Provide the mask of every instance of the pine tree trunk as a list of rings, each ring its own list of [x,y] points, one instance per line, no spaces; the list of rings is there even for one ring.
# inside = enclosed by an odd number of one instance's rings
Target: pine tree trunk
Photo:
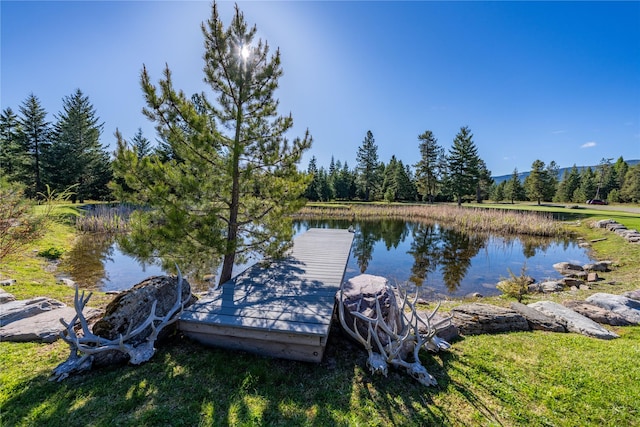
[[[239,199],[239,181],[240,177],[239,162],[241,151],[240,136],[240,132],[242,124],[242,103],[240,100],[237,105],[236,124],[233,147],[232,168],[232,180],[231,203],[229,207],[229,219],[227,237],[227,245],[222,268],[219,284],[220,285],[230,280],[232,276],[232,272],[235,260],[236,250],[236,243],[238,227],[238,216],[240,200]],[[239,89],[239,99],[242,100],[242,84]]]

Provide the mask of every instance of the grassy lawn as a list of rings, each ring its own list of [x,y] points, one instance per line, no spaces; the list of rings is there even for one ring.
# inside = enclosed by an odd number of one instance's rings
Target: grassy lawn
[[[337,327],[332,330],[324,361],[320,365],[265,358],[241,352],[206,348],[176,335],[160,349],[151,361],[141,366],[120,366],[100,369],[56,383],[47,380],[52,369],[68,356],[68,346],[62,342],[48,344],[0,342],[0,426],[110,426],[307,425],[384,426],[397,425],[611,426],[640,426],[640,326],[612,328],[621,338],[607,342],[574,334],[531,332],[466,337],[454,343],[450,351],[432,355],[422,352],[423,364],[438,382],[438,387],[425,388],[400,371],[391,370],[388,378],[371,376],[365,368],[366,352],[345,338]],[[587,228],[585,219],[612,218],[630,227],[639,217],[613,212],[565,209],[576,215],[566,219],[579,222],[568,226],[588,240],[607,238],[592,244],[599,259],[613,259],[618,267],[606,277],[618,283],[596,285],[592,291],[620,292],[639,287],[640,245],[629,245],[613,233]],[[67,250],[73,242],[73,229],[67,224],[58,224],[53,232],[27,250],[24,255],[0,266],[0,273],[19,279],[19,284],[6,289],[19,297],[49,295],[70,302],[73,290],[55,283],[53,274],[41,271],[46,261],[33,253],[53,244]],[[109,298],[96,294],[89,305],[103,306]],[[584,297],[589,291],[577,295],[562,293],[553,298]],[[497,297],[485,301],[503,305],[509,302]]]

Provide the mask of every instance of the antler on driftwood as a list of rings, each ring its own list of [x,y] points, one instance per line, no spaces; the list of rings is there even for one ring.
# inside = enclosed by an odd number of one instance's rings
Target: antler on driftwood
[[[386,376],[388,372],[388,365],[404,368],[412,377],[422,384],[429,386],[437,384],[435,378],[429,374],[419,360],[419,350],[424,347],[428,350],[435,352],[450,348],[450,344],[436,336],[437,332],[447,326],[451,318],[445,318],[435,323],[431,323],[441,303],[426,317],[421,316],[416,309],[417,291],[414,300],[410,302],[405,294],[400,296],[403,302],[399,304],[398,319],[389,318],[385,319],[381,307],[379,298],[375,298],[375,317],[366,316],[359,312],[359,306],[354,310],[349,310],[353,320],[353,326],[347,325],[345,313],[344,285],[340,288],[339,317],[343,329],[353,338],[364,346],[368,353],[367,365],[372,373],[380,373]],[[366,326],[367,334],[366,340],[362,335],[357,324],[359,320]],[[388,292],[394,291],[386,284]],[[411,361],[407,360],[409,355],[413,356]],[[421,325],[424,332],[420,332]]]
[[[91,369],[93,362],[94,354],[107,351],[116,350],[128,355],[130,363],[137,365],[147,361],[154,355],[155,351],[154,345],[159,333],[167,326],[175,322],[178,318],[189,298],[184,300],[182,296],[183,279],[180,269],[176,266],[178,274],[177,293],[176,301],[169,311],[163,316],[158,316],[156,312],[157,300],[153,302],[149,315],[146,320],[132,330],[133,322],[129,326],[127,332],[114,339],[107,339],[92,333],[82,312],[93,293],[88,294],[86,298],[84,290],[79,296],[78,285],[75,290],[74,305],[76,314],[69,324],[60,318],[60,322],[65,326],[65,330],[60,333],[61,338],[70,345],[70,354],[67,360],[53,369],[51,380],[61,381],[70,375]],[[151,333],[143,342],[134,345],[130,342],[149,327],[151,327]],[[80,323],[82,334],[78,335],[74,329],[78,321]]]

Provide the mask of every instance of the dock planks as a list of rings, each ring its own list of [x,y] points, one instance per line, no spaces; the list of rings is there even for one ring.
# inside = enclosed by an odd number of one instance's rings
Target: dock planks
[[[179,327],[186,336],[208,345],[248,351],[270,356],[303,361],[320,362],[326,345],[335,303],[335,296],[343,279],[354,235],[346,230],[326,229],[311,229],[295,239],[292,250],[288,256],[266,268],[256,264],[184,310],[179,321]]]

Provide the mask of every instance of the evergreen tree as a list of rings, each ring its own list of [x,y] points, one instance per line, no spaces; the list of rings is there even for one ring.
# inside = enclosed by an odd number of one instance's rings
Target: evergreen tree
[[[556,193],[557,171],[557,166],[553,161],[545,169],[545,163],[538,159],[533,162],[530,173],[525,179],[524,186],[527,198],[532,201],[536,201],[539,206],[542,201],[551,201]]]
[[[369,129],[362,144],[359,148],[357,154],[357,164],[356,168],[357,174],[357,183],[360,191],[365,201],[372,201],[372,194],[378,190],[380,179],[377,148],[372,132]]]
[[[628,168],[624,180],[624,184],[620,192],[620,197],[623,201],[627,202],[636,203],[640,203],[640,163]]]
[[[144,157],[148,156],[152,153],[151,142],[145,137],[143,135],[142,129],[138,128],[136,135],[132,138],[131,143],[132,148],[136,154],[139,160]]]
[[[172,239],[172,245],[160,248],[159,253],[173,251],[178,243],[188,242],[192,252],[199,249],[216,253],[223,261],[219,282],[223,283],[231,279],[234,263],[245,261],[249,254],[280,256],[290,245],[293,233],[289,214],[299,209],[305,201],[301,198],[308,183],[307,177],[296,169],[303,152],[311,146],[311,137],[307,131],[303,139],[288,140],[284,135],[294,124],[291,116],[277,116],[278,100],[273,97],[282,71],[279,50],[270,56],[268,44],[255,40],[257,28],[247,26],[243,15],[237,6],[231,24],[225,29],[218,13],[218,6],[213,2],[211,17],[202,27],[205,40],[205,80],[217,98],[213,104],[203,92],[192,99],[174,89],[170,71],[167,67],[157,89],[151,82],[147,69],[143,69],[141,79],[147,105],[143,112],[156,123],[162,140],[169,144],[176,156],[164,163],[156,155],[139,160],[118,135],[117,169],[126,179],[126,183],[137,191],[140,201],[157,208],[141,217],[139,226],[134,227],[132,241],[137,237]]]
[[[329,167],[329,174],[332,176],[334,176],[336,172],[336,164],[334,158],[332,155]]]
[[[491,193],[491,199],[495,201],[496,202],[500,202],[505,199],[505,189],[507,181],[505,180],[503,181],[502,181],[498,184],[497,185],[494,183],[491,188],[490,195]]]
[[[488,198],[489,193],[491,186],[494,182],[491,177],[491,173],[486,166],[486,163],[481,159],[479,159],[478,166],[478,180],[476,188],[476,202],[479,203]]]
[[[617,160],[613,167],[615,171],[618,180],[617,184],[617,188],[622,189],[627,172],[629,170],[629,166],[624,160],[622,156],[617,159]]]
[[[342,167],[337,170],[335,179],[334,180],[334,187],[337,199],[348,200],[352,200],[355,196],[355,178],[353,172],[349,170],[348,164],[346,161]]]
[[[457,202],[459,207],[462,203],[462,198],[466,196],[475,195],[479,178],[479,165],[480,159],[478,155],[476,146],[473,142],[473,135],[467,126],[461,128],[455,139],[447,157],[448,181],[449,189]]]
[[[50,123],[46,121],[47,114],[45,110],[41,105],[39,100],[34,94],[30,94],[20,107],[20,117],[19,121],[22,128],[20,146],[20,151],[25,154],[27,161],[18,173],[17,179],[26,186],[25,194],[29,197],[34,197],[40,192],[44,192],[44,186],[42,180],[43,158],[43,154],[47,149],[50,143]]]
[[[394,154],[389,163],[385,168],[383,176],[383,184],[382,191],[385,200],[390,202],[397,201],[415,201],[417,193],[411,177],[411,172],[409,168],[405,166],[401,160],[397,160]]]
[[[506,181],[504,193],[506,199],[511,201],[512,205],[516,200],[519,201],[526,199],[524,187],[521,184],[517,168],[515,168],[510,179]]]
[[[394,154],[392,156],[389,163],[385,168],[383,175],[383,179],[382,192],[386,201],[391,202],[398,200],[397,193],[398,195],[398,187],[397,176],[396,171],[398,167],[398,162]]]
[[[543,196],[545,201],[552,201],[555,194],[557,190],[558,183],[559,167],[553,159],[547,166],[545,170],[545,184],[543,192]]]
[[[612,158],[603,158],[599,163],[596,174],[597,187],[595,199],[599,199],[606,200],[610,191],[616,188],[617,185],[616,172],[611,163]]]
[[[580,175],[577,166],[574,164],[570,170],[566,170],[563,177],[562,181],[558,185],[556,195],[554,199],[560,202],[572,202],[574,193],[580,184]]]
[[[317,166],[317,160],[315,156],[311,157],[307,170],[307,173],[311,180],[305,190],[304,195],[308,200],[313,201],[320,201],[320,185],[319,180],[320,180],[318,167]]]
[[[441,182],[445,159],[444,149],[437,144],[437,140],[429,129],[418,136],[421,159],[415,164],[416,172],[416,186],[423,200],[433,203],[434,199],[438,192]]]
[[[400,161],[400,167],[404,166],[404,170],[400,178],[400,191],[401,199],[405,201],[417,201],[419,197],[417,189],[415,182],[415,177],[411,170],[410,165],[403,165],[403,161]]]
[[[328,172],[322,166],[318,172],[318,185],[319,201],[329,201],[335,199],[335,194]]]
[[[580,185],[574,193],[574,202],[585,203],[588,199],[593,199],[596,193],[597,189],[597,185],[595,177],[595,174],[592,169],[589,167],[582,170],[580,178]]]
[[[64,98],[62,111],[58,114],[52,135],[52,143],[46,155],[46,172],[48,181],[52,188],[58,191],[62,191],[72,186],[76,186],[74,190],[81,203],[86,199],[103,200],[109,195],[108,183],[112,180],[112,175],[109,156],[105,149],[100,142],[103,124],[99,122],[96,112],[88,97],[78,88],[73,94]]]
[[[20,171],[24,171],[29,163],[29,158],[26,153],[21,150],[22,131],[20,123],[17,116],[9,106],[0,114],[0,176],[4,178],[8,181],[14,181],[18,179],[20,175]]]

